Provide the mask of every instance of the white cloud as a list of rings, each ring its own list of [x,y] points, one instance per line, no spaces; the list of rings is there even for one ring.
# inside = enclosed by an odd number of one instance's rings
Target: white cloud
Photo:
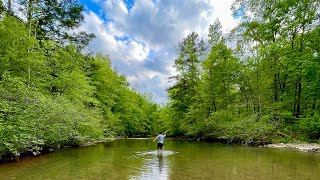
[[[222,30],[224,33],[228,33],[231,30],[236,26],[238,25],[239,21],[235,20],[232,16],[232,14],[231,7],[234,0],[210,0],[208,1],[214,8],[214,16],[218,18],[219,18],[220,21],[222,25]]]
[[[109,33],[110,35],[120,37],[125,36],[125,34],[117,29],[117,28],[113,22],[109,22],[106,26],[105,28],[107,29],[105,31]]]
[[[119,31],[114,27],[114,23],[110,22],[106,25],[94,12],[90,12],[87,14],[85,14],[85,23],[80,27],[81,29],[95,34],[96,37],[91,44],[92,49],[96,52],[102,52],[110,55],[111,59],[115,61],[121,61],[127,63],[137,62],[141,62],[147,59],[150,49],[143,44],[132,39],[121,41],[117,41],[114,36],[123,36],[124,34],[123,32]]]
[[[142,44],[135,41],[131,41],[127,43],[129,44],[125,44],[121,43],[122,47],[122,48],[127,49],[127,51],[123,53],[125,53],[125,59],[126,61],[135,60],[141,62],[147,59],[150,49]]]
[[[196,31],[200,36],[206,39],[209,25],[213,23],[218,17],[221,22],[223,32],[227,33],[239,23],[232,17],[230,8],[233,0],[152,0],[136,0],[129,11],[122,0],[99,0],[100,4],[105,16],[109,21],[105,22],[94,13],[90,12],[85,14],[85,22],[81,28],[89,32],[95,33],[97,37],[90,45],[95,52],[100,51],[110,55],[112,61],[120,73],[126,74],[129,82],[133,85],[138,84],[142,92],[151,92],[154,96],[154,100],[160,103],[166,101],[166,94],[165,89],[169,87],[168,78],[176,73],[175,69],[173,68],[174,60],[177,56],[176,48],[181,40],[192,31]],[[115,37],[122,38],[120,40]]]
[[[109,18],[115,21],[120,21],[122,20],[124,16],[128,15],[128,11],[122,0],[106,0],[104,3],[105,13],[108,17]]]

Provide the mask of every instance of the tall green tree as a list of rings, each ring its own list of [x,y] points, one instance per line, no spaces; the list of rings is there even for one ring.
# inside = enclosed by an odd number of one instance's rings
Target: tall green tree
[[[317,25],[318,15],[317,7],[319,6],[319,2],[306,0],[302,1],[294,1],[290,0],[282,1],[272,1],[264,0],[258,1],[243,0],[235,2],[240,11],[244,11],[245,15],[240,26],[244,36],[248,41],[254,42],[254,47],[257,51],[261,60],[260,64],[263,68],[264,74],[273,80],[265,82],[270,83],[268,91],[272,92],[272,101],[281,107],[287,109],[291,106],[293,115],[298,117],[302,114],[301,109],[303,99],[302,95],[304,80],[302,71],[305,65],[310,59],[313,50],[308,47],[309,41],[307,38],[309,32]]]
[[[239,63],[237,59],[233,57],[232,52],[225,43],[225,39],[222,35],[220,22],[217,20],[214,25],[210,25],[209,30],[209,44],[211,48],[207,58],[203,64],[203,81],[205,85],[205,89],[206,101],[208,111],[208,115],[212,112],[217,111],[217,109],[221,109],[228,110],[228,105],[232,104],[234,99],[233,95],[237,90],[238,86],[237,81],[237,76],[239,73]]]
[[[80,25],[84,18],[82,12],[85,8],[76,0],[19,0],[15,2],[8,1],[8,10],[11,9],[9,5],[15,3],[15,6],[20,6],[19,11],[21,12],[11,12],[15,15],[25,21],[28,26],[29,31],[29,35],[34,37],[37,39],[49,39],[54,40],[60,43],[70,42],[74,42],[75,44],[79,44],[79,47],[83,47],[88,44],[91,39],[94,38],[94,34],[89,34],[85,32],[76,33],[72,31]],[[23,14],[23,17],[20,15]]]
[[[179,74],[173,77],[172,78],[177,82],[168,90],[169,94],[169,97],[173,100],[172,105],[178,115],[177,117],[182,117],[186,122],[184,129],[192,128],[197,121],[201,120],[202,112],[203,108],[198,107],[203,107],[204,103],[200,92],[200,83],[201,73],[200,66],[204,56],[205,45],[203,40],[199,38],[197,33],[193,32],[186,37],[179,45],[179,57],[175,61],[175,66]]]
[[[300,1],[290,0],[279,1],[269,0],[236,0],[233,5],[234,15],[239,16],[240,23],[229,36],[222,34],[219,20],[209,27],[209,39],[207,45],[209,49],[202,54],[195,48],[189,35],[179,46],[179,56],[175,62],[175,66],[179,74],[174,78],[176,82],[169,90],[170,103],[168,108],[172,124],[177,134],[196,136],[201,135],[211,135],[217,138],[233,140],[261,139],[265,140],[269,138],[319,138],[318,130],[320,126],[318,113],[319,101],[319,81],[317,68],[319,67],[319,1],[304,0]],[[191,61],[196,59],[201,61]]]

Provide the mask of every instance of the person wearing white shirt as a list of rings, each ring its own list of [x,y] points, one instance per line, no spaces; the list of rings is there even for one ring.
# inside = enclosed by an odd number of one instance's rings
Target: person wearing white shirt
[[[166,132],[162,134],[160,131],[159,134],[153,139],[153,143],[156,139],[158,139],[158,143],[157,146],[158,152],[162,152],[163,145],[164,141],[164,139],[166,136],[166,134],[165,134],[167,131]]]

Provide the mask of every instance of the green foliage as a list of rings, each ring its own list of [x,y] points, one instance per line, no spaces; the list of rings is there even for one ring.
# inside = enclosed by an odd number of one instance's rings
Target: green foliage
[[[37,41],[33,38],[29,38],[26,26],[13,18],[14,17],[6,16],[1,20],[0,29],[0,39],[1,37],[0,46],[0,60],[0,71],[1,75],[5,71],[9,71],[22,77],[23,77],[29,81],[38,81],[37,77],[42,75],[43,71],[42,67],[44,64],[43,57],[41,51],[34,50],[30,50],[31,46],[35,45],[34,48],[37,49],[36,45]]]
[[[306,140],[319,140],[320,136],[320,118],[319,114],[315,114],[314,116],[307,118],[300,119],[294,126],[295,126],[295,129],[293,129],[294,133],[298,134],[298,137],[296,137],[297,139]]]
[[[0,146],[2,154],[4,153],[18,155],[27,151],[38,153],[43,148],[57,148],[64,145],[77,145],[88,139],[97,139],[103,137],[102,127],[99,127],[101,117],[98,109],[91,108],[89,109],[71,102],[63,97],[54,97],[46,96],[41,93],[37,89],[29,87],[24,83],[22,78],[15,78],[5,75],[1,82],[0,100],[1,98],[0,109],[1,135],[0,139],[2,140]]]
[[[273,122],[271,117],[267,115],[263,116],[260,118],[254,115],[241,119],[237,119],[229,114],[225,111],[213,113],[207,121],[207,134],[211,136],[211,137],[215,137],[229,140],[230,141],[246,141],[249,139],[256,141],[262,141],[264,142],[269,141],[276,131],[277,126],[279,126],[279,123]]]
[[[100,54],[94,56],[81,54],[79,47],[70,45],[62,46],[51,39],[47,40],[38,40],[30,35],[26,24],[4,13],[4,17],[0,21],[0,151],[0,159],[8,156],[15,157],[25,154],[39,154],[43,149],[54,148],[59,148],[63,146],[77,146],[89,141],[93,141],[108,137],[120,135],[129,136],[146,135],[151,133],[151,122],[155,121],[155,113],[158,109],[157,105],[150,101],[151,97],[137,93],[129,88],[129,84],[124,76],[119,74],[113,69],[109,58]]]
[[[71,32],[70,30],[74,29],[80,25],[84,18],[82,12],[85,8],[76,0],[62,0],[64,1],[56,0],[37,1],[31,0],[20,0],[16,2],[19,3],[20,7],[14,14],[20,13],[26,15],[23,18],[27,20],[28,29],[32,36],[38,39],[52,39],[63,44],[65,41],[70,42],[75,42],[79,44],[78,48],[79,47],[84,47],[81,45],[87,45],[88,43],[94,36],[93,34],[88,34],[85,32],[81,32],[77,34]]]
[[[166,123],[175,128],[174,134],[195,137],[207,137],[227,139],[231,141],[269,141],[315,140],[319,139],[320,126],[319,121],[320,98],[319,93],[320,84],[319,73],[319,31],[319,1],[304,0],[300,1],[285,0],[281,1],[259,0],[236,0],[232,8],[235,15],[239,15],[240,24],[232,32],[228,37],[222,35],[220,21],[216,20],[214,24],[209,26],[208,42],[201,42],[195,33],[190,34],[181,42],[178,50],[179,56],[174,63],[178,73],[174,78],[176,83],[168,90],[170,101],[164,112],[172,116],[166,118]],[[229,44],[237,45],[235,49],[230,49]],[[210,49],[204,49],[200,47],[207,47]]]

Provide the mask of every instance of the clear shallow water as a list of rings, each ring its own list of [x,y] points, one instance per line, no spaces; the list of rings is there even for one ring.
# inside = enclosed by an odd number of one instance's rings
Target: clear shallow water
[[[112,142],[93,146],[74,149],[66,149],[37,157],[29,158],[23,160],[17,163],[0,164],[0,179],[111,179],[179,179],[183,180],[188,179],[221,179],[248,180],[252,179],[267,180],[279,179],[298,180],[311,179],[309,180],[320,180],[320,155],[316,153],[306,153],[284,149],[273,149],[253,147],[244,147],[237,145],[231,145],[216,143],[211,143],[188,141],[169,139],[165,140],[164,150],[160,156],[156,150],[156,143],[152,143],[152,139],[120,139]]]

